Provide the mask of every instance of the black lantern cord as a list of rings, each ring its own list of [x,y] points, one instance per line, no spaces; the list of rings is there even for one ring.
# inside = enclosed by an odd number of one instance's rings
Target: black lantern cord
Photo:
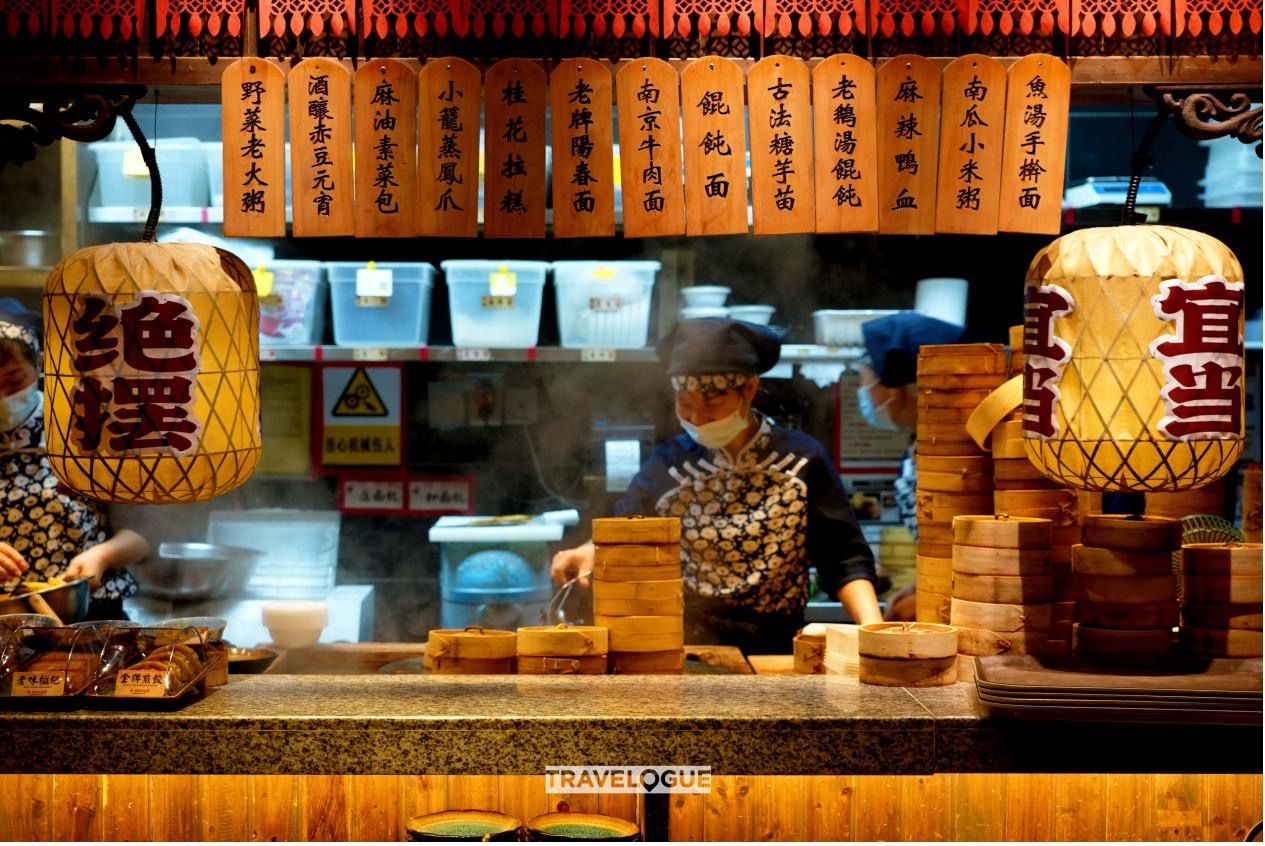
[[[1123,211],[1123,224],[1130,225],[1144,223],[1146,218],[1136,213],[1136,201],[1144,171],[1152,166],[1151,147],[1168,117],[1167,112],[1161,110],[1155,115],[1132,158],[1131,175]]]
[[[140,150],[150,176],[151,196],[150,207],[142,236],[143,242],[151,242],[155,240],[162,202],[162,189],[161,178],[155,152],[145,137],[131,110],[122,111],[122,117]]]

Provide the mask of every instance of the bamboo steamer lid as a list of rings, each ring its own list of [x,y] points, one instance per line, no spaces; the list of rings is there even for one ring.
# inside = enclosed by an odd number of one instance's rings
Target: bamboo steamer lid
[[[826,650],[825,638],[818,636],[804,636],[801,631],[793,640],[793,669],[795,673],[804,674],[824,674],[824,662]]]
[[[1017,412],[1000,422],[994,430],[992,438],[996,440],[1018,441],[1022,442],[1025,438],[1023,427],[1022,413]]]
[[[917,376],[932,375],[993,374],[1004,377],[1008,368],[1008,356],[1004,346],[997,344],[947,344],[943,345],[923,345],[919,351],[917,365]]]
[[[428,641],[428,651],[434,659],[472,659],[481,660],[514,658],[517,651],[516,647],[517,637],[515,632],[471,626],[463,629],[434,629],[429,632]]]
[[[634,516],[617,518],[595,518],[592,522],[592,540],[599,546],[603,544],[665,544],[680,542],[680,522],[679,518]]]
[[[997,460],[1022,460],[1027,461],[1026,447],[1023,439],[1007,438],[999,438],[994,431],[990,444],[992,457]]]
[[[1183,576],[1183,597],[1189,601],[1231,603],[1259,603],[1263,602],[1262,580],[1260,576],[1214,576],[1188,573]]]
[[[1220,543],[1218,544],[1186,544],[1182,546],[1182,569],[1184,573],[1243,577],[1254,576],[1261,579],[1262,573],[1262,544]]]
[[[974,514],[979,515],[992,515],[992,493],[964,494],[929,492],[918,490],[916,494],[916,511],[919,522],[924,520],[940,523],[950,523],[960,515]],[[958,542],[955,534],[953,542]]]
[[[1136,549],[1160,549],[1171,550],[1180,546],[1181,522],[1167,518],[1090,514],[1082,518],[1084,543],[1091,546]]]
[[[1172,573],[1172,552],[1160,550],[1113,549],[1076,544],[1071,547],[1072,557],[1072,569],[1075,574],[1111,576],[1161,576]]]
[[[1201,655],[1232,657],[1262,657],[1262,632],[1258,630],[1230,629],[1183,628],[1182,633],[1183,640],[1191,652]]]
[[[1074,581],[1077,602],[1101,602],[1126,604],[1175,603],[1177,598],[1175,577],[1171,576],[1112,576],[1076,575]]]
[[[615,674],[642,674],[657,673],[678,674],[684,671],[684,652],[682,648],[650,652],[610,652],[609,659],[611,672]]]
[[[916,590],[915,599],[916,615],[918,622],[940,623],[947,624],[950,618],[951,595],[935,593],[920,588]]]
[[[594,553],[595,563],[623,566],[680,566],[681,556],[681,548],[679,543],[670,543],[666,544],[610,544],[596,546]]]
[[[1042,651],[1048,639],[1048,633],[1039,631],[997,632],[989,630],[962,628],[959,632],[959,649],[962,654],[981,657],[1008,654],[1029,654]]]
[[[1040,575],[1049,574],[1049,551],[1042,549],[1013,549],[971,546],[955,544],[952,548],[952,569],[955,574],[1010,576]]]
[[[990,473],[957,473],[919,470],[917,476],[918,490],[940,492],[971,493],[993,492],[993,481]]]
[[[994,492],[995,502],[995,513],[1004,513],[1016,516],[1044,519],[1051,521],[1051,541],[1054,545],[1054,538],[1053,534],[1056,530],[1071,527],[1078,527],[1075,542],[1079,542],[1079,530],[1076,513],[1064,507],[1005,507],[996,504],[996,496],[1012,492],[1005,490],[999,489]],[[1023,493],[1033,493],[1026,489]],[[1051,492],[1060,492],[1055,489]]]
[[[995,479],[1003,481],[1046,481],[1045,477],[1038,468],[1025,458],[1021,459],[1015,458],[999,458],[994,455],[994,465],[993,474]]]
[[[957,679],[957,654],[943,658],[925,659],[892,659],[861,655],[859,659],[859,679],[864,684],[899,687],[930,687],[954,684]]]
[[[952,626],[929,623],[884,622],[862,625],[858,631],[858,653],[863,656],[891,659],[932,659],[949,657],[957,655],[957,632]]]
[[[459,675],[472,674],[476,675],[493,674],[512,674],[514,670],[514,658],[483,659],[461,658],[455,658],[440,656],[435,656],[432,660],[432,672],[436,674],[448,674]]]
[[[970,601],[988,603],[1034,604],[1051,602],[1053,596],[1053,581],[1051,575],[1023,575],[1019,576],[995,575],[955,574],[953,578],[953,597]]]
[[[926,543],[920,540],[916,546],[917,555],[929,558],[943,559],[947,559],[951,560],[953,553],[953,546],[951,543],[947,544],[942,544]]]
[[[1077,611],[1079,622],[1096,627],[1115,629],[1149,629],[1162,628],[1171,629],[1177,625],[1179,616],[1176,604],[1169,602],[1155,603],[1151,604],[1094,602],[1087,601],[1079,604]]]
[[[1052,622],[1052,603],[1024,604],[983,603],[965,600],[954,597],[951,607],[951,624],[956,627],[988,630],[1001,633],[1028,631],[1043,631],[1049,628]]]
[[[992,388],[960,389],[947,389],[919,386],[917,393],[917,408],[968,408],[973,409],[991,393]]]
[[[984,455],[983,451],[966,435],[965,430],[955,431],[951,437],[943,434],[932,434],[919,428],[914,452],[918,455],[931,455],[954,456]]]
[[[1027,549],[1034,548],[1049,548],[1051,521],[1038,518],[1015,517],[1002,514],[997,516],[974,515],[962,515],[953,517],[954,543],[972,546]]]
[[[1241,604],[1186,602],[1181,607],[1181,616],[1184,625],[1195,628],[1261,630],[1264,617],[1261,604],[1252,603]]]
[[[983,391],[985,396],[990,392],[1000,386],[1006,379],[1006,375],[1002,373],[978,373],[946,374],[918,373],[916,381],[918,389],[941,390],[958,390]]]
[[[601,675],[607,672],[608,659],[606,653],[577,656],[536,656],[520,655],[517,660],[517,672],[521,675]]]
[[[1073,626],[1073,647],[1078,654],[1129,656],[1157,656],[1170,654],[1173,644],[1173,631],[1167,628],[1153,629],[1107,629],[1078,623]]]
[[[918,456],[914,457],[920,484],[922,472],[935,472],[950,473],[956,475],[976,475],[990,473],[992,464],[991,457],[984,455],[952,456]]]
[[[565,623],[553,626],[520,627],[517,631],[517,651],[519,656],[552,657],[571,657],[604,654],[608,651],[608,630],[599,626],[573,626]]]
[[[951,545],[953,541],[952,521],[934,522],[919,520],[918,525],[918,543],[926,542],[938,544]]]
[[[593,576],[596,581],[623,582],[652,582],[676,580],[681,579],[681,568],[679,563],[650,566],[604,564],[595,562]]]
[[[611,651],[628,652],[655,652],[684,648],[684,629],[682,617],[678,615],[666,616],[608,616],[595,614],[595,624],[609,628],[609,642]]]
[[[610,616],[641,616],[678,615],[684,612],[684,592],[682,580],[678,578],[661,581],[634,582],[630,581],[593,581],[593,600],[595,613]]]

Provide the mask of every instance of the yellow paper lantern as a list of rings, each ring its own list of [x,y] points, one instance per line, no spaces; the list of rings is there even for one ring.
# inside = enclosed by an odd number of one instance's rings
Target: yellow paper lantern
[[[1024,436],[1028,457],[1046,476],[1062,485],[1097,491],[1178,491],[1205,485],[1230,471],[1243,447],[1244,367],[1243,320],[1244,290],[1241,264],[1223,243],[1202,233],[1168,226],[1125,226],[1082,230],[1059,238],[1037,255],[1027,272],[1025,294]]]
[[[99,500],[122,503],[165,503],[203,501],[235,488],[248,480],[260,457],[258,341],[258,303],[251,273],[238,257],[208,245],[141,242],[104,245],[80,250],[65,259],[50,272],[44,290],[45,356],[45,417],[48,458],[56,478],[78,493]]]

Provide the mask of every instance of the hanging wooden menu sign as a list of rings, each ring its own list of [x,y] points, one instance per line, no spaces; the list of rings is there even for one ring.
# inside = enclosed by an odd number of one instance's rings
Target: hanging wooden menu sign
[[[648,58],[626,63],[616,74],[624,236],[643,237],[685,234],[680,117],[680,89],[676,71],[664,60]]]
[[[357,237],[410,237],[414,235],[416,206],[416,75],[404,62],[394,59],[375,59],[361,65],[355,74],[355,227]]]
[[[564,60],[555,68],[549,80],[552,123],[553,233],[556,238],[614,236],[613,119],[613,82],[609,70],[596,60],[579,58]]]
[[[934,234],[935,228],[937,149],[941,85],[939,71],[928,59],[908,54],[894,57],[878,69],[876,76],[878,155],[878,174],[879,232],[885,234]]]
[[[547,84],[545,71],[536,63],[520,59],[508,59],[494,64],[487,71],[484,82],[485,118],[484,234],[488,237],[544,237],[546,189],[545,170]]]
[[[1070,98],[1071,73],[1067,65],[1055,56],[1034,53],[1012,64],[1008,71],[1007,102],[1001,178],[999,229],[1005,232],[1058,234],[1060,230]]]
[[[419,76],[418,91],[419,105],[417,193],[417,234],[431,236],[476,237],[478,229],[478,201],[480,137],[481,79],[477,68],[465,60],[453,57],[442,57],[426,63]]]
[[[851,54],[839,54],[823,60],[813,70],[815,189],[816,231],[820,233],[873,232],[878,230],[878,189],[875,84],[875,70],[869,61]]]
[[[967,234],[996,234],[1001,183],[1002,145],[1005,115],[1006,71],[996,59],[978,54],[968,54],[950,63],[943,71],[940,131],[940,153],[936,215],[936,232]]]
[[[757,235],[812,232],[815,224],[812,129],[810,98],[811,76],[804,62],[792,56],[771,56],[756,63],[748,74],[748,110],[750,123],[753,231]]]
[[[290,117],[293,230],[294,237],[345,236],[354,235],[354,196],[352,175],[351,94],[350,72],[336,59],[313,58],[301,61],[290,72],[288,78]]]
[[[285,77],[280,68],[264,59],[250,58],[234,61],[225,69],[221,80],[223,158],[223,169],[225,189],[224,234],[230,236],[277,237],[285,235],[285,154],[284,139]]]
[[[746,170],[746,129],[744,119],[743,72],[735,62],[719,56],[706,56],[687,64],[681,75],[686,216],[685,221],[687,235],[742,234],[748,232],[748,200]]]

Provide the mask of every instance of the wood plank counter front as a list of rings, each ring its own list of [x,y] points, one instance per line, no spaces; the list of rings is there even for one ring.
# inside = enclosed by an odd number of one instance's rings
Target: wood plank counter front
[[[0,773],[289,774],[540,774],[549,764],[702,764],[723,775],[884,775],[987,772],[1261,773],[1261,727],[1156,726],[1004,721],[981,717],[971,684],[935,689],[878,688],[837,676],[688,676],[568,677],[233,676],[229,684],[178,711],[88,710],[65,712],[6,712],[0,719]]]

